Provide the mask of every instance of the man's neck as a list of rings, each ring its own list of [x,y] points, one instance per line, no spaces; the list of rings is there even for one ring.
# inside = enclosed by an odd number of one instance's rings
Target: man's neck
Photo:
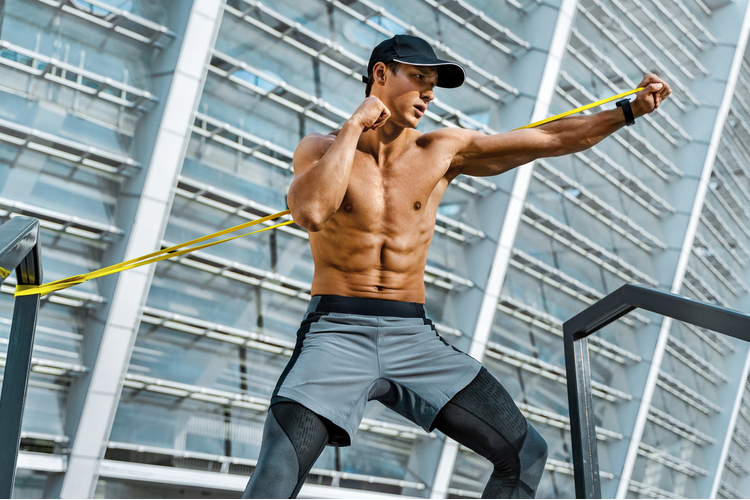
[[[380,164],[394,153],[401,151],[408,141],[410,134],[410,129],[393,124],[387,123],[384,126],[376,130],[363,133],[360,140],[360,147],[365,151],[371,154]]]

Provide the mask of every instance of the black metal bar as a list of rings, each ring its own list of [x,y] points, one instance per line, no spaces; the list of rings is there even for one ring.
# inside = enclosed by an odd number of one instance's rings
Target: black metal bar
[[[636,307],[691,324],[733,337],[750,343],[750,316],[741,312],[728,309],[715,305],[703,303],[673,294],[638,287],[634,287],[630,292],[632,302]]]
[[[21,427],[31,365],[32,352],[40,300],[40,294],[17,297],[14,308],[3,379],[2,391],[0,393],[0,498],[11,498],[12,495],[21,434]],[[0,227],[0,276],[3,280],[9,276],[8,269],[15,269],[18,285],[40,285],[42,281],[41,257],[38,220],[18,216]]]
[[[678,295],[627,284],[613,292],[570,319],[563,324],[565,353],[575,485],[577,498],[600,498],[601,496],[590,367],[586,337],[635,309],[639,308],[750,342],[750,316],[739,312],[685,298]]]
[[[31,357],[37,316],[40,300],[40,295],[31,295],[17,298],[14,309],[2,389],[0,397],[0,498],[11,498],[12,494],[21,435],[21,426],[31,365]]]
[[[22,271],[23,276],[17,276],[18,284],[41,284],[41,267],[40,252],[38,248],[35,250],[38,241],[39,231],[38,219],[25,217],[16,217],[0,226],[0,282],[7,278],[11,272],[19,266],[23,266]],[[34,277],[38,275],[38,280]]]
[[[570,334],[565,332],[565,352],[571,435],[575,485],[577,498],[601,498],[598,457],[596,450],[596,439],[589,357],[586,337],[575,342],[567,338]],[[580,366],[581,372],[577,371]]]
[[[750,316],[742,313],[710,304],[703,303],[674,294],[633,285],[627,284],[608,295],[564,323],[574,335],[574,340],[587,336],[635,309],[639,308],[728,335],[738,339],[750,342]]]
[[[570,331],[574,340],[587,336],[609,324],[636,308],[630,306],[628,302],[628,288],[632,285],[625,285],[606,296],[568,320],[564,324],[564,331]]]

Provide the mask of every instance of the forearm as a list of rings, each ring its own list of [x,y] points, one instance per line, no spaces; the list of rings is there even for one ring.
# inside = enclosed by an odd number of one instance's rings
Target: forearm
[[[489,135],[463,130],[450,130],[448,140],[458,145],[451,161],[451,173],[484,176],[497,175],[540,158],[566,155],[579,152],[592,147],[619,129],[626,125],[624,109],[618,108],[584,116],[572,116],[556,120],[537,127],[497,134]],[[630,104],[633,117],[637,118],[653,112],[671,93],[670,87],[653,74],[647,74],[638,86],[642,88]]]
[[[582,151],[593,146],[622,127],[626,125],[623,109],[617,108],[612,110],[608,110],[589,115],[567,117],[538,127],[552,137],[554,146],[549,156],[560,156]]]
[[[297,222],[310,230],[316,230],[336,212],[341,204],[346,193],[350,174],[359,139],[362,133],[362,126],[350,120],[346,122],[327,151],[316,164],[300,175],[296,177],[289,190],[288,203],[293,216]]]

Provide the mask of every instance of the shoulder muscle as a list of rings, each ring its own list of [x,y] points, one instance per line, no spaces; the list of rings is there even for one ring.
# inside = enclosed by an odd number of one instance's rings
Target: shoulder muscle
[[[476,135],[483,136],[481,133],[464,129],[456,128],[443,128],[422,135],[417,141],[417,146],[433,149],[442,156],[444,155],[448,165],[451,165],[445,175],[451,179],[460,173],[455,167],[455,160],[458,154],[465,150],[475,137]]]
[[[295,149],[293,159],[293,167],[295,176],[303,173],[312,167],[322,158],[333,143],[335,136],[314,133],[306,136],[302,139]]]

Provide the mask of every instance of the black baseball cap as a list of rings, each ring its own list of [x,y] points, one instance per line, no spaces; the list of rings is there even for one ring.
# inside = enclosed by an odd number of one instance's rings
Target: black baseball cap
[[[389,63],[393,61],[418,66],[435,66],[438,72],[438,79],[437,86],[447,88],[455,88],[461,86],[465,79],[465,72],[462,66],[455,62],[437,59],[435,52],[428,42],[421,38],[411,35],[399,34],[378,44],[373,50],[369,61],[367,70],[368,76],[372,73],[374,67],[377,62]],[[363,82],[367,83],[369,77],[363,77]]]

